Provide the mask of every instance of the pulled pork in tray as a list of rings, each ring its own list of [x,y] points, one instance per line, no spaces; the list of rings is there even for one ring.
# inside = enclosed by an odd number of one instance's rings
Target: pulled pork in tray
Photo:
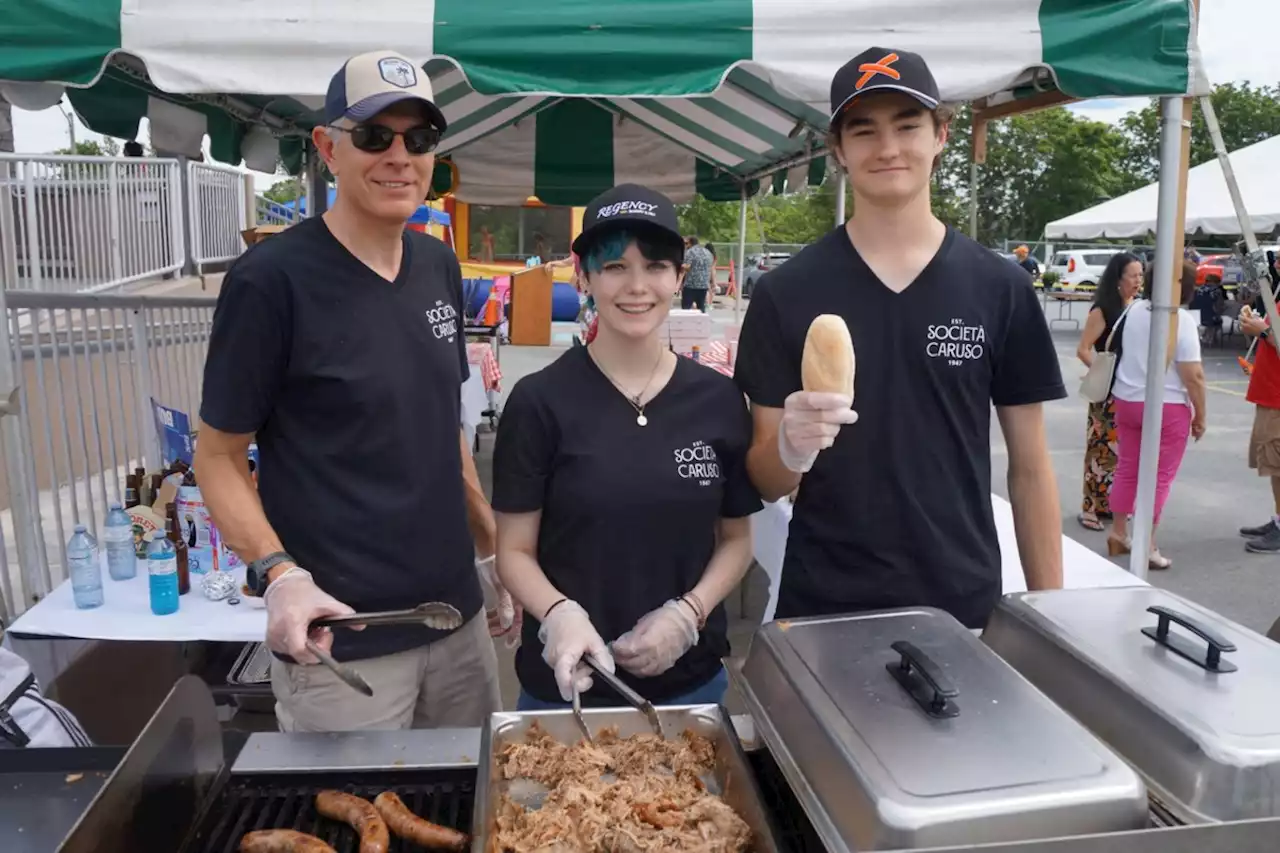
[[[498,767],[505,780],[528,779],[544,784],[550,791],[539,809],[527,809],[504,792],[498,804],[495,833],[488,853],[638,853],[652,851],[687,851],[691,853],[742,853],[750,849],[751,831],[739,815],[718,796],[709,792],[701,778],[714,768],[714,746],[709,740],[686,729],[678,740],[665,741],[650,733],[620,738],[615,727],[600,730],[593,745],[583,741],[571,746],[556,741],[534,722],[522,743],[505,744],[497,757]]]

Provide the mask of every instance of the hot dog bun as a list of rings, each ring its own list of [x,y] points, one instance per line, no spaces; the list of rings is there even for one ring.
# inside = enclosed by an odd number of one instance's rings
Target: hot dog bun
[[[854,395],[855,367],[855,355],[850,333],[844,320],[839,315],[825,314],[816,317],[809,327],[804,345],[802,361],[802,383],[804,390],[844,394],[852,399]]]

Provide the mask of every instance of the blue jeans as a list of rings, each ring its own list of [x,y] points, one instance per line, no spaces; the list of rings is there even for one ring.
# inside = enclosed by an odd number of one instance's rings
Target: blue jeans
[[[685,705],[718,704],[722,702],[728,687],[728,680],[726,672],[722,667],[715,676],[701,686],[687,693],[662,702],[663,705]],[[547,702],[532,696],[522,689],[518,698],[516,710],[520,712],[568,709],[571,703],[559,702]],[[620,706],[626,705],[619,696],[618,702]]]

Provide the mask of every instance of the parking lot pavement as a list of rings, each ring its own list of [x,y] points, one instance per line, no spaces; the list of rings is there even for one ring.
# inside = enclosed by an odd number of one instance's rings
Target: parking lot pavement
[[[1244,398],[1248,382],[1236,360],[1246,349],[1238,337],[1223,347],[1204,348],[1203,355],[1208,384],[1208,430],[1202,441],[1190,445],[1168,501],[1157,538],[1160,549],[1174,563],[1169,571],[1149,573],[1149,582],[1193,600],[1251,628],[1264,632],[1280,617],[1280,557],[1247,553],[1237,532],[1239,526],[1261,524],[1273,510],[1269,482],[1247,468],[1246,453],[1254,409]],[[1086,530],[1075,521],[1081,505],[1086,403],[1075,393],[1085,368],[1074,356],[1079,334],[1069,329],[1053,334],[1070,397],[1046,406],[1047,432],[1062,504],[1064,534],[1105,555],[1105,534]],[[993,491],[1006,496],[1007,457],[999,429],[993,418]]]

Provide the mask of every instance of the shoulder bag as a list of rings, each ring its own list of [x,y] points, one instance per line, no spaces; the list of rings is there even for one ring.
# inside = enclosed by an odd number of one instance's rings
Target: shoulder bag
[[[1143,300],[1134,299],[1124,310],[1114,326],[1102,351],[1095,354],[1093,362],[1080,384],[1079,395],[1091,403],[1103,403],[1110,394],[1114,383],[1115,371],[1122,352],[1122,327],[1130,309]]]

